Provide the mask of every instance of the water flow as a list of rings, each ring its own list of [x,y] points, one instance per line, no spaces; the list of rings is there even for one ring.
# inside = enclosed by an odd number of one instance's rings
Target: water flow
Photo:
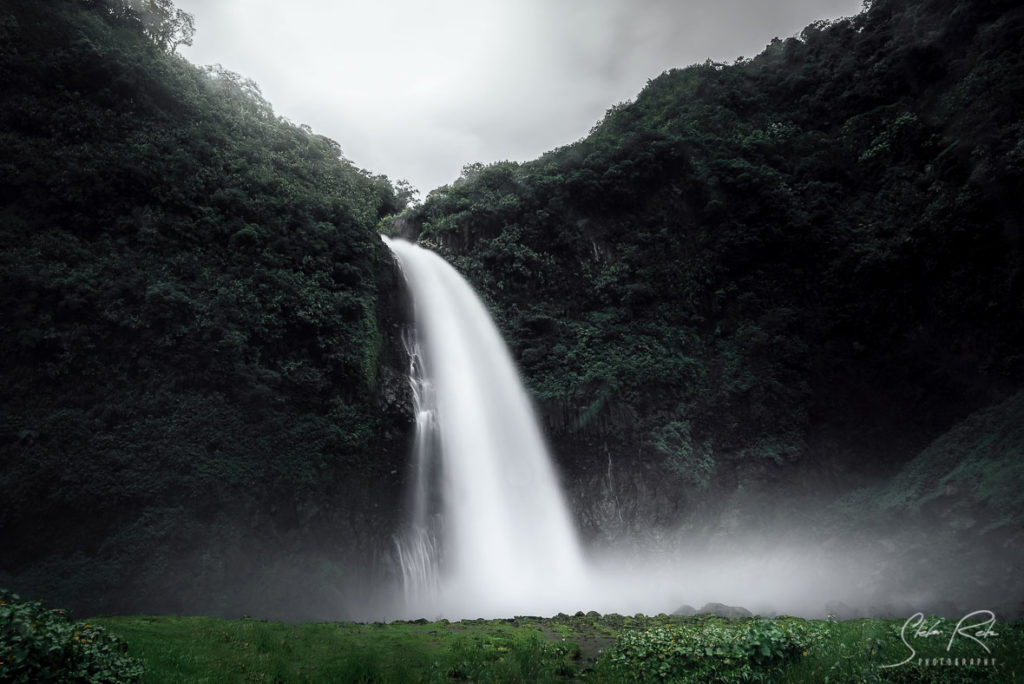
[[[416,426],[413,453],[413,479],[412,506],[410,524],[403,537],[396,540],[402,576],[405,602],[407,606],[429,606],[437,602],[439,594],[439,560],[440,550],[437,546],[439,513],[435,500],[438,465],[433,457],[438,448],[438,431],[436,419],[436,404],[431,383],[423,372],[423,355],[415,333],[410,331],[404,339],[410,362],[409,376],[414,402]]]
[[[455,269],[437,255],[408,242],[384,239],[400,262],[413,299],[416,322],[416,339],[407,340],[417,415],[417,429],[414,458],[415,479],[410,530],[398,544],[409,613],[435,617],[492,617],[577,610],[588,582],[580,546],[531,405],[508,350],[482,302]]]

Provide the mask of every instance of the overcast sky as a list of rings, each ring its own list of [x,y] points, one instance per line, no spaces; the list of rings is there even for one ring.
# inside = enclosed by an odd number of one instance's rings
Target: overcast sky
[[[193,46],[180,49],[184,56],[198,65],[219,64],[257,82],[277,113],[338,141],[346,157],[362,168],[411,182],[425,196],[430,189],[455,181],[465,163],[532,159],[553,148],[579,140],[615,103],[634,98],[648,81],[671,67],[681,67],[708,59],[731,62],[740,56],[753,57],[774,37],[787,38],[815,20],[857,14],[862,0],[358,0],[176,0],[176,5],[194,15],[197,29]]]

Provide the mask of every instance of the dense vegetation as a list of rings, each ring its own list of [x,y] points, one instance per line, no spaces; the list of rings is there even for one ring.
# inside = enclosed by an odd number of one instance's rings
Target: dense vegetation
[[[0,238],[0,462],[0,583],[85,611],[125,609],[342,616],[353,597],[342,594],[355,569],[384,544],[395,514],[387,507],[401,494],[391,457],[404,451],[404,413],[381,403],[396,277],[376,231],[378,220],[405,207],[389,180],[352,167],[335,142],[277,117],[254,83],[221,68],[198,69],[172,52],[191,36],[191,19],[165,2],[118,0],[10,0],[0,10]]]
[[[448,255],[489,300],[547,421],[583,521],[595,535],[625,516],[642,528],[658,518],[668,523],[755,500],[753,490],[839,491],[891,475],[935,438],[974,411],[1002,400],[1024,386],[1024,283],[1021,220],[1024,202],[1024,7],[1009,1],[874,0],[860,16],[810,25],[797,37],[773,40],[762,54],[727,65],[709,62],[667,72],[649,82],[636,100],[613,107],[587,137],[531,162],[468,166],[455,184],[438,189],[395,227]],[[588,493],[607,490],[625,503],[608,514],[607,498],[588,508]]]
[[[72,622],[64,609],[49,610],[37,601],[29,602],[21,601],[19,596],[0,588],[0,682],[15,682],[27,684],[34,682],[79,682],[119,684],[137,683],[144,668],[138,659],[128,655],[125,642],[98,625],[82,621]]]
[[[345,682],[543,682],[566,681],[622,682],[724,682],[735,681],[834,682],[1016,682],[1024,673],[1024,623],[997,624],[998,635],[988,638],[990,655],[975,643],[960,639],[947,654],[944,643],[908,636],[920,660],[893,668],[880,667],[902,662],[909,654],[899,635],[903,621],[857,620],[842,622],[781,617],[769,619],[732,619],[703,615],[689,617],[600,615],[593,613],[540,618],[523,616],[502,620],[423,621],[366,624],[332,623],[290,625],[253,620],[228,621],[209,618],[143,617],[100,618],[97,622],[123,636],[131,654],[145,662],[144,682],[208,681]],[[931,623],[947,633],[954,626],[948,622]]]

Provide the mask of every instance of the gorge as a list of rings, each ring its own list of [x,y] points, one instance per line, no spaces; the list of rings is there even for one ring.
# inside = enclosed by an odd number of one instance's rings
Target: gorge
[[[773,40],[754,58],[670,68],[606,114],[587,135],[530,161],[467,165],[461,177],[412,204],[407,191],[344,158],[341,144],[278,116],[252,81],[221,67],[200,68],[180,58],[125,1],[9,0],[0,11],[0,240],[0,539],[0,586],[82,613],[251,615],[286,620],[370,620],[468,613],[457,589],[488,611],[666,611],[718,601],[767,612],[893,614],[931,607],[1019,613],[1024,595],[1024,232],[1024,57],[1024,7],[1009,1],[873,0],[857,16],[809,25],[799,36]],[[474,290],[498,330],[448,337],[459,325],[428,321],[450,305],[475,322],[486,317],[452,272],[419,247],[444,259]],[[505,346],[520,374],[477,354]],[[535,592],[570,596],[589,585],[580,599],[518,603]],[[500,478],[529,493],[529,504],[508,502]],[[486,467],[467,455],[487,449],[506,456]],[[528,451],[539,470],[519,471],[512,464]],[[455,466],[481,468],[468,486]],[[541,432],[518,425],[532,412]],[[381,234],[403,258],[404,277]],[[487,369],[463,378],[462,363]]]

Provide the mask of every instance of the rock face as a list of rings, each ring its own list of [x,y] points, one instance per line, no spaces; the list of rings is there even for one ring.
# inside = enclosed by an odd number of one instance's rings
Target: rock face
[[[411,443],[415,426],[413,397],[409,379],[409,357],[405,342],[413,324],[413,313],[404,278],[396,261],[389,252],[377,270],[378,310],[377,318],[382,340],[382,353],[378,369],[377,404],[384,417],[383,437],[388,449],[393,448],[400,462],[408,452],[408,447]]]
[[[624,543],[640,546],[683,523],[687,513],[686,499],[656,465],[645,461],[641,454],[632,459],[612,458],[606,450],[604,459],[594,458],[587,445],[574,440],[553,440],[554,449],[566,474],[563,482],[582,537],[587,543],[598,546],[609,546]]]

